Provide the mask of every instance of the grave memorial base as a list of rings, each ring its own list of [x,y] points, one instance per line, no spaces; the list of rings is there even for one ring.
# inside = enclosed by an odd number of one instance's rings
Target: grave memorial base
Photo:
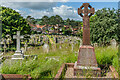
[[[81,74],[77,75],[74,75],[75,63],[64,63],[66,64],[62,64],[62,65],[58,71],[58,72],[54,78],[54,80],[65,80],[63,79],[68,80],[66,79],[70,80],[68,79],[77,80],[119,80],[119,76],[117,72],[113,66],[108,66],[107,65],[108,69],[104,70],[105,69],[101,69],[101,72],[98,70],[101,68],[93,67],[87,67],[83,66],[85,67],[81,66],[78,68],[82,68],[78,70],[81,72],[82,72],[82,69],[84,73],[86,73],[86,75]],[[90,72],[90,70],[87,74],[87,72],[84,71],[86,70],[89,69],[95,69]],[[93,75],[93,71],[94,72],[97,72],[95,73],[94,74],[94,76],[90,76]],[[105,68],[106,66],[105,66],[105,65],[101,67]],[[98,74],[100,73],[102,72],[102,75]],[[96,74],[97,73],[97,76]]]
[[[90,75],[93,77],[100,77],[101,75],[101,69],[97,67],[93,67],[89,66],[91,67],[85,66],[77,66],[77,62],[75,62],[74,67],[74,76],[81,76],[79,75],[83,76]]]
[[[74,67],[74,74],[75,76],[79,74],[82,75],[86,75],[87,72],[90,73],[94,74],[91,76],[100,76],[101,75],[100,71],[101,73],[101,69],[99,67],[98,69],[98,64],[97,63],[95,54],[94,49],[92,46],[88,45],[84,45],[80,47],[79,51],[78,58],[77,62],[75,62]]]
[[[12,58],[13,59],[24,59],[24,53],[23,55],[22,51],[15,51],[15,53]]]

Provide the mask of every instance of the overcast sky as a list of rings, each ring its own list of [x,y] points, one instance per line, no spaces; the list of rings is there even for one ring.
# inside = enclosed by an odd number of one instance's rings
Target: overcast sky
[[[101,9],[104,8],[111,8],[111,9],[113,8],[118,9],[118,1],[120,0],[80,0],[82,1],[78,0],[73,0],[75,1],[71,0],[3,0],[0,4],[3,6],[9,7],[15,10],[20,13],[23,17],[25,17],[29,15],[34,17],[35,18],[41,18],[45,15],[50,16],[48,17],[55,15],[60,15],[63,19],[67,19],[68,18],[76,20],[80,20],[81,18],[77,13],[77,8],[79,8],[82,4],[84,2],[89,2],[91,6],[95,8],[95,10]],[[105,1],[107,2],[104,2]]]

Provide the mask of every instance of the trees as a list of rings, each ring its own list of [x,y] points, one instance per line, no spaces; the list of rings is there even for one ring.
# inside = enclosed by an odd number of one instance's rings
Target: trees
[[[69,25],[70,25],[70,21],[69,17],[66,21],[66,24]]]
[[[48,24],[49,24],[49,17],[47,16],[43,16],[41,20],[42,20],[42,24],[45,24],[43,25]]]
[[[13,36],[14,33],[15,35],[17,30],[21,31],[21,32],[22,35],[26,34],[30,34],[30,27],[27,23],[26,21],[19,13],[12,9],[4,7],[2,7],[2,30],[3,34],[2,35],[4,38],[6,34],[10,34],[9,35]]]
[[[65,24],[62,22],[64,22],[62,18],[58,15],[56,15],[55,18],[55,23],[59,25],[61,24],[61,25]]]
[[[51,16],[50,19],[50,25],[56,25],[55,20],[55,16]]]
[[[32,24],[36,24],[37,21],[33,18],[35,17],[27,16],[26,20],[27,22]]]
[[[104,8],[103,9],[96,11],[95,15],[90,18],[90,25],[91,35],[91,39],[92,43],[95,43],[96,42],[100,44],[100,45],[102,44],[106,45],[107,43],[108,45],[111,39],[117,39],[115,40],[120,41],[120,33],[117,31],[120,31],[120,28],[118,27],[118,23],[117,19],[118,21],[117,11],[114,9],[110,10],[108,7],[108,9]]]

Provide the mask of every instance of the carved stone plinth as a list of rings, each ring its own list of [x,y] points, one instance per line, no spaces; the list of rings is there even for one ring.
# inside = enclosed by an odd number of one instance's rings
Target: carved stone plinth
[[[98,66],[97,63],[95,54],[94,49],[92,46],[88,45],[84,45],[80,47],[78,56],[77,65],[82,66],[93,66],[97,67]]]
[[[100,72],[101,70],[102,69],[98,68],[98,64],[97,63],[95,54],[94,49],[92,46],[88,45],[85,45],[81,46],[79,50],[78,59],[76,63],[75,62],[74,71],[74,75],[76,76],[78,74],[83,75],[85,75],[81,73],[84,73],[84,70],[87,74],[87,72],[92,73],[93,73],[93,76],[100,76]]]

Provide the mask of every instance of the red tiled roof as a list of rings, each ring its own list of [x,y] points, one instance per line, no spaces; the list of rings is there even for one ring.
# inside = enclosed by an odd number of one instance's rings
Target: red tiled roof
[[[41,28],[41,29],[47,25],[34,25],[29,23],[30,26],[33,27]]]
[[[41,29],[47,25],[36,25],[37,28],[41,28]]]
[[[68,27],[70,26],[64,25],[64,27]]]

